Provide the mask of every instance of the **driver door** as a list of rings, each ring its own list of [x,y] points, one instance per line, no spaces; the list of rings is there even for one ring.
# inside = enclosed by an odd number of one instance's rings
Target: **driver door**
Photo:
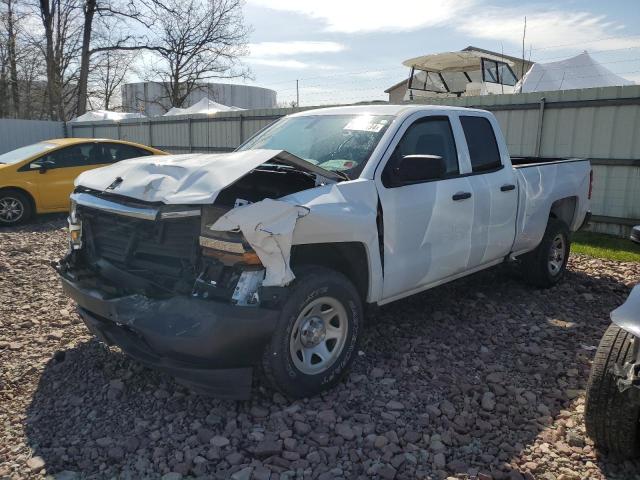
[[[391,143],[387,160],[382,161],[382,172],[376,174],[376,182],[383,211],[384,233],[384,264],[383,301],[390,301],[412,293],[465,270],[469,259],[474,211],[474,200],[467,177],[461,176],[461,157],[456,146],[453,124],[449,116],[439,115],[407,120],[407,125],[396,136],[396,144]],[[437,155],[445,159],[446,171],[442,178],[392,187],[388,179],[399,159],[407,155]]]

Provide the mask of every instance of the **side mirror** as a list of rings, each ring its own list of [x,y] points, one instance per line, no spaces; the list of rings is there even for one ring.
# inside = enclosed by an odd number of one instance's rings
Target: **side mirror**
[[[446,165],[444,160],[441,156],[435,155],[417,154],[419,155],[407,155],[402,158],[394,170],[395,183],[398,185],[415,183],[442,178],[446,172]]]
[[[48,170],[54,167],[55,167],[55,162],[51,160],[42,160],[40,163],[39,172],[40,174],[44,174]]]

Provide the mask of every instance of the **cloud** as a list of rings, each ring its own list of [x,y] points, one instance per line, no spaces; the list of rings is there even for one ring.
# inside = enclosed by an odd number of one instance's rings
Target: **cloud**
[[[251,4],[270,9],[293,12],[317,19],[325,23],[327,31],[346,33],[353,33],[383,31],[403,31],[414,30],[424,27],[440,25],[455,19],[458,13],[476,3],[476,0],[396,0],[391,3],[379,3],[363,0],[247,0]]]
[[[294,55],[318,53],[334,53],[343,51],[347,48],[340,43],[329,41],[292,41],[288,42],[264,42],[249,44],[250,54],[258,58],[271,57],[276,57]]]
[[[592,51],[633,47],[638,45],[638,37],[623,37],[612,38],[625,27],[609,20],[606,17],[585,12],[572,12],[560,10],[528,12],[523,9],[486,8],[472,15],[465,15],[455,28],[460,32],[476,38],[499,41],[521,46],[525,13],[527,18],[526,41],[527,49],[532,46],[534,52],[538,51],[540,56],[548,56],[539,51],[583,48]],[[494,49],[500,48],[498,43]]]
[[[258,58],[250,57],[245,60],[251,64],[288,69],[307,69],[312,68],[316,70],[335,70],[337,67],[333,65],[314,63],[310,63],[292,59],[272,58]]]

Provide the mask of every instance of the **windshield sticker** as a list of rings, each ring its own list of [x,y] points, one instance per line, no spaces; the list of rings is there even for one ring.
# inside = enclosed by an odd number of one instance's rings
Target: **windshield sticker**
[[[371,116],[361,116],[353,119],[347,123],[343,129],[346,130],[372,132],[376,133],[381,131],[385,126],[387,122],[384,120],[375,122]]]

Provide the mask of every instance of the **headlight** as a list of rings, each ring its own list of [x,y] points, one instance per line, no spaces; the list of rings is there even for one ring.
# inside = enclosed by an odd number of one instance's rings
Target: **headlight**
[[[226,265],[232,266],[238,263],[242,263],[246,265],[261,265],[261,261],[253,249],[245,239],[241,232],[225,232],[213,231],[209,228],[228,210],[226,208],[211,206],[207,206],[202,209],[201,231],[199,238],[199,243],[202,248],[202,252],[204,256],[215,257]]]
[[[77,214],[77,207],[76,202],[72,201],[71,204],[68,220],[70,247],[74,250],[78,250],[82,248],[82,223]]]

